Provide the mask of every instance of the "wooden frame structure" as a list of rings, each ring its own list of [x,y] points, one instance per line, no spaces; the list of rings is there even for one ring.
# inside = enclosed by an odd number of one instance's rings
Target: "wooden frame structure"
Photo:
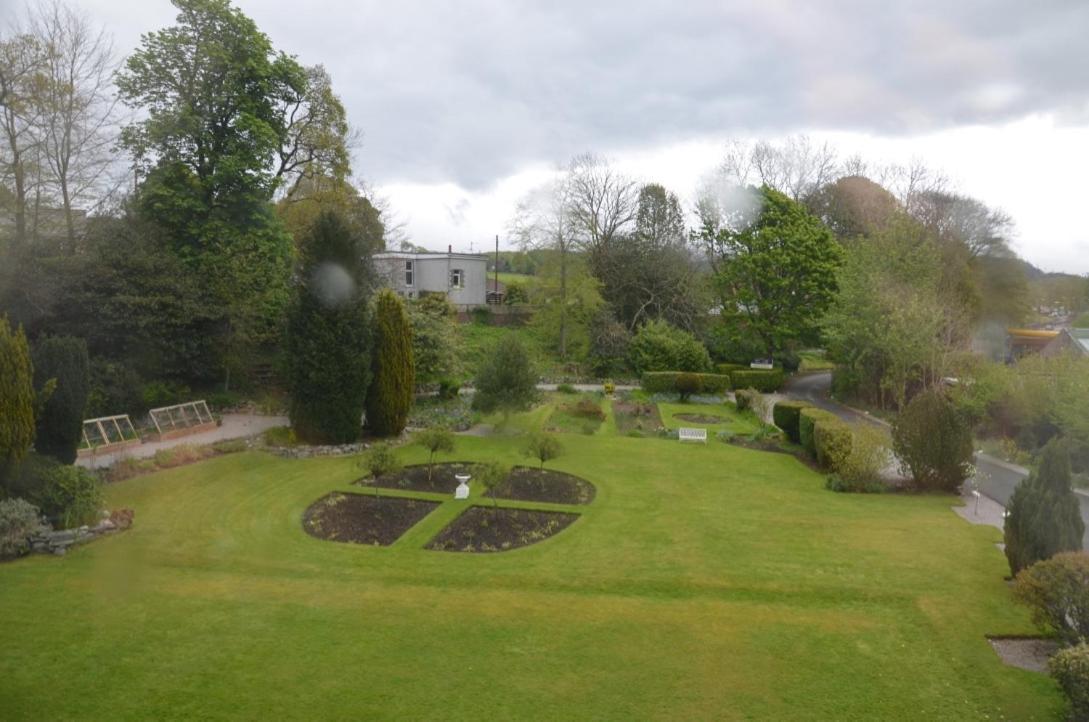
[[[158,433],[160,440],[196,433],[215,427],[216,421],[205,400],[198,400],[149,410],[149,416]]]
[[[128,415],[124,414],[84,420],[82,430],[83,447],[79,448],[81,452],[92,451],[105,448],[113,448],[134,443],[140,443],[140,438]]]

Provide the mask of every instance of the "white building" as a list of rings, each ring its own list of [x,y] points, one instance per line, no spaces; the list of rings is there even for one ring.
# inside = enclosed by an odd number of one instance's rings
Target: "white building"
[[[376,271],[391,289],[406,298],[418,298],[433,293],[445,294],[450,302],[458,306],[482,306],[486,304],[487,286],[487,257],[481,254],[413,252],[385,252],[374,255],[373,259]]]

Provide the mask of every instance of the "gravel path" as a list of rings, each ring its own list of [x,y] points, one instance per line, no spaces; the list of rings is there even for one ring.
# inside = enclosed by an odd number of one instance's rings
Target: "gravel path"
[[[270,428],[289,425],[287,417],[244,414],[224,414],[222,425],[208,431],[170,440],[145,443],[108,453],[102,453],[77,459],[77,465],[89,468],[105,468],[123,458],[145,458],[153,456],[157,451],[188,444],[195,445],[206,445],[217,441],[248,437],[261,433]]]

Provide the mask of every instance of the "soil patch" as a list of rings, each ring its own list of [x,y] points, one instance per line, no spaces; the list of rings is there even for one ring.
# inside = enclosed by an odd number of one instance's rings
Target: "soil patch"
[[[1042,638],[1018,637],[989,637],[988,641],[1005,664],[1022,669],[1046,674],[1049,659],[1059,648],[1058,641]]]
[[[426,464],[405,466],[400,472],[383,475],[377,478],[361,479],[354,483],[362,485],[384,488],[448,494],[453,494],[458,484],[455,474],[472,474],[472,463],[467,462],[434,463],[432,476],[428,480],[428,468]]]
[[[627,435],[631,432],[654,433],[663,425],[656,403],[616,399],[612,405],[616,427],[619,433]]]
[[[674,418],[680,420],[692,423],[708,425],[727,423],[729,421],[726,417],[700,414],[683,413],[681,414],[674,414]]]
[[[577,476],[552,470],[518,466],[513,469],[510,475],[496,491],[498,498],[566,504],[588,504],[593,500],[596,490],[591,483]]]
[[[303,516],[303,526],[306,532],[315,537],[326,540],[385,546],[391,544],[438,506],[438,502],[334,492],[323,497],[309,507]]]
[[[457,518],[428,543],[426,549],[446,551],[475,552],[479,553],[504,551],[534,544],[563,530],[577,519],[577,514],[476,506],[472,506]]]

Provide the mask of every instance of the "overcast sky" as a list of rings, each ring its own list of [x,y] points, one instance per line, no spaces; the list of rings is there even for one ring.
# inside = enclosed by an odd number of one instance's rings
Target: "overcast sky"
[[[860,153],[876,162],[921,159],[950,176],[959,190],[1010,212],[1018,226],[1015,247],[1025,258],[1049,270],[1089,272],[1089,237],[1084,212],[1089,136],[1089,1],[932,0],[899,2],[784,0],[687,2],[487,1],[430,2],[351,0],[242,0],[238,4],[276,44],[306,64],[324,64],[364,140],[356,161],[357,174],[386,196],[417,244],[481,249],[504,231],[516,200],[572,154],[590,150],[604,154],[639,178],[663,182],[689,203],[700,180],[716,166],[729,138],[776,138],[798,132],[833,141],[846,155]],[[72,0],[113,32],[119,52],[128,53],[141,34],[171,23],[176,10],[164,0]]]

